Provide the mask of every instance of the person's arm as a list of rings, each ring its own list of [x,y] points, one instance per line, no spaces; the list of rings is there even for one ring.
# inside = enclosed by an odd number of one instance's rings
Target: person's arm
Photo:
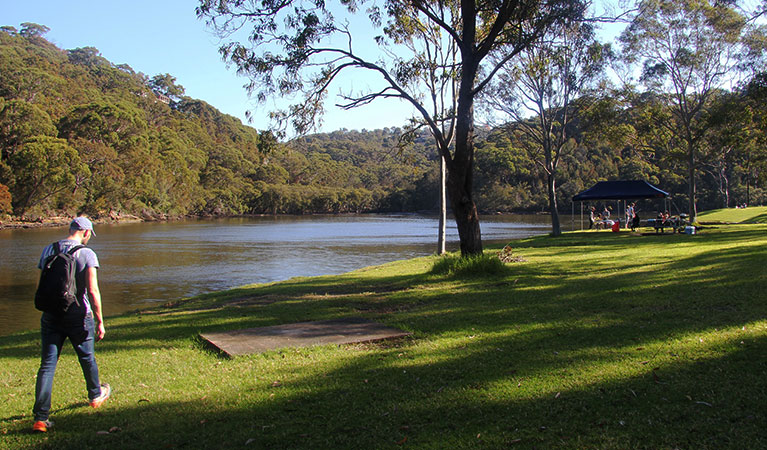
[[[97,268],[93,267],[86,268],[86,287],[91,304],[96,327],[96,341],[100,341],[105,336],[105,330],[102,312],[101,298],[97,276]]]

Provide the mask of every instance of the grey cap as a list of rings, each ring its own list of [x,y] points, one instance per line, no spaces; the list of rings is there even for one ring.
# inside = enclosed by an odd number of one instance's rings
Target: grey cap
[[[94,236],[96,235],[93,229],[93,225],[91,221],[85,217],[81,216],[76,218],[72,221],[70,225],[70,229],[83,230],[90,230]]]

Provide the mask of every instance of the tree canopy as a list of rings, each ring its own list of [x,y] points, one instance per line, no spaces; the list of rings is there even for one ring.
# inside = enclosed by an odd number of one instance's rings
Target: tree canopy
[[[715,92],[733,79],[740,60],[749,53],[744,50],[747,28],[747,17],[740,12],[736,4],[703,0],[642,0],[628,27],[621,36],[627,61],[642,63],[642,81],[648,88],[669,97],[669,114],[664,119],[657,118],[675,141],[674,148],[682,153],[686,161],[688,173],[688,212],[693,221],[697,215],[697,174],[703,137],[706,131],[706,113]]]
[[[342,72],[362,70],[379,74],[383,87],[346,95],[344,107],[350,108],[380,99],[397,99],[410,103],[429,127],[447,167],[447,186],[460,240],[462,255],[482,253],[480,225],[474,194],[474,102],[499,69],[513,57],[539,40],[546,30],[571,20],[579,20],[585,13],[587,4],[579,0],[532,0],[512,1],[462,0],[448,3],[430,1],[406,2],[391,0],[381,5],[373,1],[330,3],[320,0],[244,2],[237,0],[201,0],[196,12],[223,37],[231,38],[235,32],[246,29],[247,39],[230,41],[220,48],[224,58],[235,65],[240,73],[250,77],[250,88],[261,101],[273,95],[286,96],[300,92],[300,101],[274,115],[284,123],[290,120],[298,133],[311,129],[321,115],[329,86]],[[438,53],[430,53],[422,46],[441,41],[435,48],[445,49],[454,44],[457,57],[442,69],[458,80],[455,107],[450,113],[455,119],[455,134],[450,128],[448,137],[439,125],[444,118],[433,116],[422,97],[429,91],[429,78],[418,75],[431,65],[446,64]],[[367,20],[373,30],[377,52],[369,56],[356,45],[358,34],[349,29],[350,20]],[[422,39],[431,32],[437,36],[434,40]]]

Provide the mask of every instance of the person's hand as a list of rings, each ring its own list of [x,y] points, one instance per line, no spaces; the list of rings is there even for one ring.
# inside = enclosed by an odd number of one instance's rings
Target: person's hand
[[[99,322],[97,325],[96,330],[96,340],[97,342],[103,339],[103,338],[105,334],[105,328],[103,322]]]

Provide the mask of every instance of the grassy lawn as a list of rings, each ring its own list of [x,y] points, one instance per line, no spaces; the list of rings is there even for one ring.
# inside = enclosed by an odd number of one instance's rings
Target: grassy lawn
[[[731,208],[707,211],[701,212],[698,216],[698,221],[702,223],[717,223],[721,224],[730,223],[751,224],[760,223],[764,224],[767,223],[767,207],[749,207],[747,208]]]
[[[767,448],[767,276],[767,225],[708,226],[696,235],[640,235],[627,232],[574,232],[559,238],[539,237],[512,242],[514,254],[526,261],[512,263],[505,274],[465,277],[430,274],[435,257],[403,261],[336,276],[294,279],[279,283],[250,286],[108,319],[106,340],[96,346],[103,380],[113,385],[114,396],[101,410],[86,408],[84,382],[71,347],[64,350],[56,376],[52,417],[57,426],[45,435],[31,435],[34,378],[38,364],[38,332],[26,332],[0,338],[0,448],[116,449],[195,448],[455,448],[726,449]],[[227,360],[206,350],[197,337],[199,333],[359,315],[413,332],[413,337],[377,344],[291,348]]]

